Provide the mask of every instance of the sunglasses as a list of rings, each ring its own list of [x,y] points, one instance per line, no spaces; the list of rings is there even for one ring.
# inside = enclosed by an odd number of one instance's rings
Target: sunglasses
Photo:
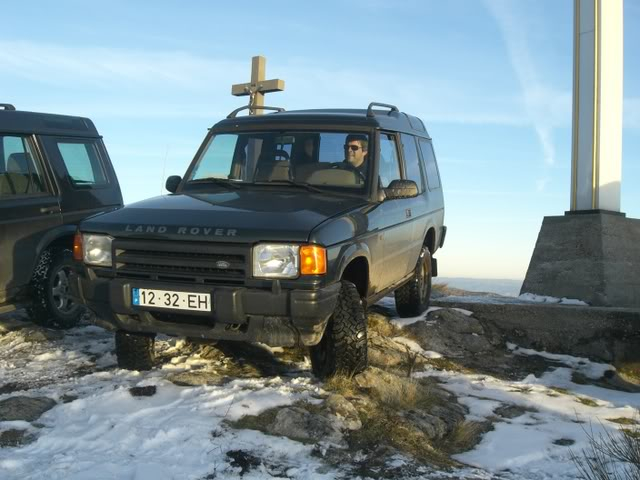
[[[354,152],[355,152],[361,149],[362,147],[355,145],[345,145],[344,148],[346,150],[350,150]]]

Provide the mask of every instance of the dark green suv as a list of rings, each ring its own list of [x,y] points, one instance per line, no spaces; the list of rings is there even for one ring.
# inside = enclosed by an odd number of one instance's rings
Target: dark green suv
[[[69,290],[69,279],[73,261],[71,253],[74,235],[79,221],[90,215],[120,208],[123,202],[119,184],[101,137],[92,122],[87,118],[19,111],[9,104],[0,104],[0,314],[12,311],[22,306],[27,307],[34,320],[47,326],[68,327],[75,325],[83,312],[83,307],[72,299]]]
[[[167,188],[171,195],[154,198],[81,222],[76,249],[84,263],[76,283],[78,294],[95,313],[98,324],[116,331],[117,354],[120,367],[136,369],[152,368],[155,333],[201,338],[261,342],[273,346],[309,345],[314,373],[326,377],[338,371],[359,371],[367,365],[366,307],[394,291],[399,315],[418,316],[428,307],[432,280],[437,270],[433,255],[445,240],[443,195],[431,140],[422,121],[389,105],[373,103],[363,110],[306,110],[237,117],[238,109],[211,128],[184,177],[168,177]]]

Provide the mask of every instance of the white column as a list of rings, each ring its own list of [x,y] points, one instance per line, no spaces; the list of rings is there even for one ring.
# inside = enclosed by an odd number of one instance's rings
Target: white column
[[[623,65],[623,0],[574,0],[574,73],[571,211],[599,209],[620,212],[620,201],[622,137]]]

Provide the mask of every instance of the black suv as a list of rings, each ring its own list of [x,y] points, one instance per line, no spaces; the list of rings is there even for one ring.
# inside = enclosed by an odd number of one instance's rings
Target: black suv
[[[68,327],[76,324],[84,309],[69,296],[69,274],[73,261],[71,253],[75,231],[80,220],[92,214],[108,211],[122,206],[120,187],[103,143],[93,123],[87,118],[18,111],[10,104],[0,104],[0,315],[26,305],[34,320],[47,326]]]
[[[444,203],[432,142],[421,120],[386,104],[371,103],[367,109],[288,111],[267,106],[276,113],[237,117],[240,108],[212,127],[183,178],[168,177],[165,188],[174,194],[154,198],[81,222],[76,250],[84,261],[77,283],[79,297],[96,313],[97,324],[116,331],[116,350],[120,367],[145,370],[153,366],[155,333],[201,338],[261,342],[271,346],[310,345],[313,371],[323,378],[339,371],[359,371],[367,365],[366,307],[394,290],[399,315],[417,316],[427,309],[436,262],[431,255],[443,244],[446,229],[443,225]]]

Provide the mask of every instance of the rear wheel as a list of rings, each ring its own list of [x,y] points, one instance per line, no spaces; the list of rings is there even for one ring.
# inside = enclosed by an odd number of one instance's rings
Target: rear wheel
[[[133,333],[120,330],[115,333],[116,354],[119,368],[142,371],[152,369],[155,362],[155,334]]]
[[[66,329],[76,326],[86,310],[83,305],[76,303],[70,296],[70,275],[74,267],[72,252],[68,249],[47,249],[41,254],[31,280],[31,300],[28,312],[32,319],[38,324],[49,327]]]
[[[432,284],[431,255],[428,247],[423,246],[412,278],[408,283],[398,288],[395,292],[395,297],[396,309],[400,317],[412,317],[421,315],[429,306]]]
[[[354,284],[347,281],[343,281],[334,313],[330,319],[320,343],[310,348],[312,367],[314,374],[321,378],[326,378],[338,373],[350,375],[357,373],[365,369],[368,363],[367,352],[367,326],[364,305]]]

